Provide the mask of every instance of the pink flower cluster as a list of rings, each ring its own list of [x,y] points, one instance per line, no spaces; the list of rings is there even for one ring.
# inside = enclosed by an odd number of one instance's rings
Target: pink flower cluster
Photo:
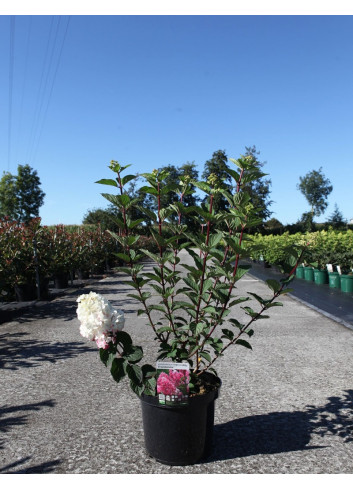
[[[182,384],[188,387],[189,379],[189,372],[184,370],[169,370],[169,375],[163,371],[159,376],[157,382],[157,393],[172,396],[172,395],[180,397],[182,393],[179,388]]]

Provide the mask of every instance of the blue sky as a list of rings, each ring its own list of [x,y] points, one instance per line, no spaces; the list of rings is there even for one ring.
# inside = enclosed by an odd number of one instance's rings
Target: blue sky
[[[320,167],[333,186],[327,213],[316,220],[323,221],[331,215],[336,203],[346,219],[353,219],[352,190],[353,174],[353,17],[334,15],[156,15],[82,15],[42,16],[16,15],[13,21],[8,14],[0,17],[0,50],[3,68],[0,74],[0,175],[4,170],[16,174],[18,164],[28,164],[38,172],[46,198],[40,213],[43,224],[79,224],[87,210],[108,205],[99,193],[108,190],[93,182],[112,175],[108,167],[111,158],[132,166],[131,171],[147,172],[168,164],[180,165],[194,160],[201,174],[205,162],[217,149],[224,149],[229,157],[236,158],[245,151],[245,146],[256,145],[271,181],[272,215],[285,224],[296,222],[309,206],[297,188],[300,176]]]

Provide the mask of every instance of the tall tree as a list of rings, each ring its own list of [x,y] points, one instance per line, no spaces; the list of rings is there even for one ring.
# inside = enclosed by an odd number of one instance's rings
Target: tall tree
[[[174,190],[163,195],[161,200],[162,208],[179,201],[181,196],[178,193],[178,189],[181,179],[188,177],[192,180],[198,179],[198,172],[194,162],[187,162],[178,167],[170,164],[159,169],[159,171],[167,171],[168,174],[163,183],[175,189]],[[189,193],[183,196],[183,205],[187,207],[196,205],[199,199],[195,193]],[[195,221],[186,214],[182,219],[182,223],[188,226],[188,230],[192,230],[196,226]]]
[[[22,222],[28,222],[31,218],[39,216],[39,208],[43,205],[45,194],[40,187],[41,183],[36,170],[32,169],[29,165],[18,165],[17,175],[15,176],[8,172],[4,172],[0,182],[0,215],[3,216],[7,215],[12,219]]]
[[[337,205],[337,203],[335,203],[335,207],[333,212],[329,218],[328,223],[330,225],[334,228],[336,229],[345,228],[347,224],[347,221],[343,216]]]
[[[18,206],[18,202],[16,194],[16,177],[9,172],[3,172],[3,175],[0,181],[0,218],[7,216],[11,219],[15,220],[17,218]]]
[[[264,177],[258,179],[250,182],[243,185],[242,189],[250,194],[252,203],[257,210],[258,217],[265,221],[270,217],[272,213],[269,209],[269,207],[273,201],[269,199],[270,193],[271,179],[266,179],[264,174]],[[267,163],[265,162],[260,162],[257,156],[261,153],[257,150],[255,145],[249,147],[245,147],[245,156],[252,157],[253,165],[260,169]]]
[[[109,205],[106,209],[98,208],[93,209],[87,211],[83,218],[82,223],[85,224],[91,224],[96,225],[100,224],[102,230],[118,231],[119,229],[118,225],[114,222],[114,217],[116,217],[116,209],[114,205]]]
[[[232,191],[231,181],[232,181],[231,177],[226,171],[229,167],[227,163],[227,156],[225,150],[218,150],[213,153],[212,158],[205,162],[202,178],[207,181],[213,174],[217,179],[219,187],[230,192]],[[219,193],[214,196],[213,207],[216,213],[217,212],[227,209],[229,205],[227,199],[221,194]]]
[[[304,177],[300,177],[300,182],[297,186],[297,189],[301,191],[304,196],[311,207],[310,212],[312,222],[314,217],[315,216],[320,216],[324,212],[328,205],[327,199],[329,194],[332,192],[333,188],[329,179],[325,177],[322,171],[322,166],[317,170],[313,170],[307,173]]]

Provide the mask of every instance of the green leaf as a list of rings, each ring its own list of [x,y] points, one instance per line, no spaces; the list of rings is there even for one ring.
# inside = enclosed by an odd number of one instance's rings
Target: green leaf
[[[271,290],[276,293],[280,290],[281,286],[281,284],[276,280],[272,279],[268,279],[267,281],[266,279],[266,283]]]
[[[196,187],[209,194],[211,191],[211,187],[205,182],[203,182],[193,181],[193,183]]]
[[[173,331],[171,327],[167,326],[164,326],[160,328],[157,331],[158,334],[165,332],[171,332]]]
[[[249,300],[251,298],[247,297],[241,297],[237,299],[236,299],[231,302],[230,301],[229,307],[233,307],[232,306]]]
[[[205,281],[204,279],[203,286],[203,292],[205,292],[211,288],[213,284],[212,280],[208,279],[206,279]]]
[[[122,379],[126,374],[125,370],[126,364],[125,360],[122,358],[115,358],[112,363],[111,369],[110,371],[112,376],[116,382],[120,382]]]
[[[157,255],[153,253],[148,250],[144,249],[139,250],[142,252],[150,258],[157,263],[160,263],[160,257]]]
[[[118,252],[120,253],[115,253],[116,256],[126,262],[130,262],[130,258],[127,254],[123,253]]]
[[[237,269],[236,275],[236,279],[238,280],[244,275],[251,269],[251,265],[239,265]]]
[[[107,362],[109,358],[109,354],[108,350],[101,348],[99,350],[100,359],[107,367]]]
[[[216,247],[219,243],[221,240],[223,236],[223,233],[216,233],[218,234],[211,235],[209,241],[208,246],[211,248]]]
[[[227,339],[232,340],[234,337],[234,332],[228,329],[222,329],[222,331],[224,335]]]
[[[124,350],[130,347],[131,344],[132,346],[132,340],[129,334],[123,331],[117,331],[115,336],[116,336],[117,343],[123,344],[122,345]]]
[[[143,351],[141,347],[140,346],[136,346],[130,345],[127,349],[124,348],[124,357],[128,362],[133,363],[140,361],[143,356]]]
[[[136,395],[140,397],[144,390],[144,386],[141,384],[135,383],[134,381],[130,380],[130,386],[132,390]]]
[[[166,313],[166,308],[164,306],[156,304],[151,304],[153,305],[149,305],[148,308],[149,311],[155,310],[160,311],[164,313]]]
[[[141,367],[144,378],[151,378],[155,377],[156,373],[156,368],[149,364],[145,364]]]
[[[112,179],[102,179],[100,180],[95,182],[95,183],[100,184],[109,185],[111,186],[118,187],[118,185],[116,181]]]
[[[209,362],[211,362],[211,357],[209,353],[205,351],[203,351],[199,353],[199,356],[203,358]]]
[[[235,344],[238,344],[243,346],[249,349],[252,349],[251,345],[245,340],[241,339],[239,339],[235,341]]]
[[[190,287],[197,292],[199,292],[199,286],[192,278],[188,277],[184,277],[183,279],[186,284]]]
[[[129,196],[127,194],[123,194],[121,195],[117,195],[116,197],[118,201],[122,207],[125,207],[129,205],[131,200]]]
[[[126,367],[126,372],[128,376],[132,383],[136,385],[140,385],[142,383],[143,377],[142,369],[137,365],[135,365],[128,363]]]
[[[141,193],[146,193],[157,196],[158,195],[158,191],[154,188],[152,187],[144,186],[139,189]]]
[[[293,292],[295,290],[292,288],[287,288],[283,290],[280,292],[280,295],[282,295]]]
[[[237,319],[232,318],[227,320],[229,321],[229,322],[238,328],[241,329],[244,325],[240,323]]]
[[[127,297],[130,297],[135,299],[141,302],[143,302],[143,300],[139,295],[133,294],[127,294]]]
[[[267,301],[263,299],[258,295],[256,293],[248,292],[248,294],[252,296],[262,305],[266,305],[266,303]]]
[[[135,175],[130,175],[132,174],[128,175],[127,175],[121,178],[121,182],[123,186],[130,181],[137,178],[137,176]]]

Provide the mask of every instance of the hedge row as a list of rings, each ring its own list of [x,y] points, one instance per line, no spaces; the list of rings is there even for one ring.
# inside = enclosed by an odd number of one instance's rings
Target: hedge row
[[[285,248],[291,246],[299,246],[308,245],[303,259],[304,265],[312,265],[316,268],[321,269],[325,269],[327,264],[331,264],[335,266],[340,265],[343,274],[351,271],[353,267],[353,230],[344,231],[324,230],[311,233],[299,233],[293,234],[285,233],[282,235],[269,235],[265,236],[257,234],[251,238],[254,248],[251,257],[256,260],[263,260],[270,264],[276,265],[282,262],[285,258]]]
[[[24,284],[35,284],[38,279],[42,282],[47,281],[58,275],[68,275],[75,271],[88,271],[94,273],[101,272],[119,264],[116,254],[119,250],[116,241],[108,231],[102,231],[99,226],[69,226],[59,225],[46,227],[40,225],[40,217],[30,221],[27,225],[6,219],[0,220],[0,293],[7,300],[14,298],[14,291],[17,286]],[[143,243],[139,242],[140,247],[151,248],[151,242],[152,238],[142,237]]]

